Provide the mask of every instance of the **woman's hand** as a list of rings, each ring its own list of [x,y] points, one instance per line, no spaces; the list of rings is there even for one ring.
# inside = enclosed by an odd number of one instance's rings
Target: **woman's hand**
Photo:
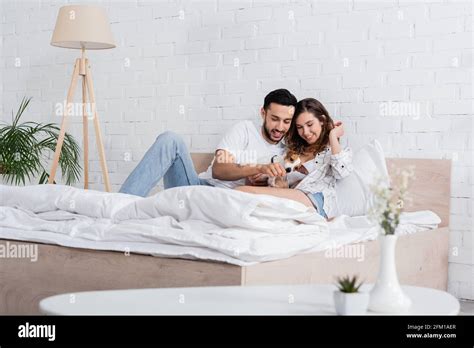
[[[329,141],[332,155],[340,154],[341,150],[341,146],[338,139],[344,135],[344,131],[343,124],[341,121],[337,121],[334,123],[334,127],[330,132],[329,137]]]
[[[284,188],[288,189],[289,188],[289,184],[287,178],[285,177],[275,177],[274,186],[272,187],[279,188]]]
[[[330,137],[331,135],[337,138],[339,138],[343,136],[344,134],[344,127],[342,122],[341,121],[337,121],[334,123],[334,127],[330,132]]]

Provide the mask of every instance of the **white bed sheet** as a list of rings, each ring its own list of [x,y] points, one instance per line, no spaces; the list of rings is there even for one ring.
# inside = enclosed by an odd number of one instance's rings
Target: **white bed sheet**
[[[376,239],[378,228],[365,217],[355,217],[341,216],[328,223],[310,208],[296,202],[264,195],[253,195],[236,191],[203,186],[181,187],[160,192],[151,197],[145,198],[115,193],[107,193],[58,185],[37,185],[24,187],[0,186],[0,238],[54,244],[70,247],[146,254],[155,256],[218,261],[242,266],[289,257],[299,253],[313,252],[352,243]],[[440,218],[430,210],[403,214],[397,234],[405,234],[438,227]]]

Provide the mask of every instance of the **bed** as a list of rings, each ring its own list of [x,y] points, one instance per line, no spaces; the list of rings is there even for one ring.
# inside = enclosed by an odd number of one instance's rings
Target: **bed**
[[[38,303],[43,298],[60,293],[112,289],[175,287],[241,285],[328,283],[333,282],[336,275],[349,273],[358,274],[368,282],[375,281],[377,274],[379,253],[377,240],[361,243],[365,249],[365,257],[361,262],[350,258],[327,258],[324,252],[305,253],[283,259],[246,266],[239,266],[225,263],[150,256],[135,254],[126,257],[120,252],[82,249],[37,243],[40,256],[34,264],[27,259],[5,258],[0,260],[0,314],[39,314]],[[414,165],[416,178],[412,186],[413,203],[406,207],[406,211],[431,210],[440,216],[442,222],[437,228],[399,237],[397,247],[397,269],[401,283],[446,290],[448,273],[450,175],[451,162],[447,160],[417,159],[394,159],[387,159],[388,168]],[[192,154],[197,172],[203,171],[212,159],[212,154]],[[3,239],[0,244],[20,242]]]

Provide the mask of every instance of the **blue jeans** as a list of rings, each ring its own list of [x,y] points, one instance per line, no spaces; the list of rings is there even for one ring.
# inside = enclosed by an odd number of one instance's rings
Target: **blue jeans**
[[[194,168],[193,162],[182,138],[175,133],[167,131],[159,135],[155,141],[121,187],[118,192],[136,195],[144,197],[155,187],[161,178],[163,178],[165,189],[179,186],[202,185],[209,185],[206,180],[200,179]]]
[[[324,204],[324,196],[321,192],[317,192],[315,193],[306,195],[308,196],[308,197],[311,201],[319,214],[320,215],[325,218],[327,219],[328,217],[323,208]]]

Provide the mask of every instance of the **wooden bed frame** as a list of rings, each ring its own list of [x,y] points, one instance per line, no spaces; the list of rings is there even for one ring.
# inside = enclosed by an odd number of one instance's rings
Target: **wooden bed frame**
[[[376,279],[379,258],[378,241],[359,243],[364,249],[364,259],[360,262],[353,258],[327,258],[324,251],[297,255],[290,258],[243,267],[224,263],[157,257],[135,254],[127,256],[120,252],[90,250],[36,243],[38,247],[38,261],[33,263],[28,259],[0,258],[0,314],[14,314],[18,315],[39,314],[38,303],[43,298],[60,293],[112,289],[238,285],[332,283],[336,275],[358,274],[369,283]],[[450,178],[451,162],[447,160],[415,159],[387,159],[388,166],[402,167],[414,165],[416,178],[411,189],[413,204],[407,207],[406,211],[431,210],[440,215],[442,222],[438,229],[426,231],[400,237],[397,246],[397,269],[400,282],[407,285],[416,285],[446,290],[448,273]],[[212,154],[193,154],[193,161],[198,172],[205,170],[212,159]],[[23,242],[9,240],[10,244]],[[7,240],[0,240],[3,245]]]

